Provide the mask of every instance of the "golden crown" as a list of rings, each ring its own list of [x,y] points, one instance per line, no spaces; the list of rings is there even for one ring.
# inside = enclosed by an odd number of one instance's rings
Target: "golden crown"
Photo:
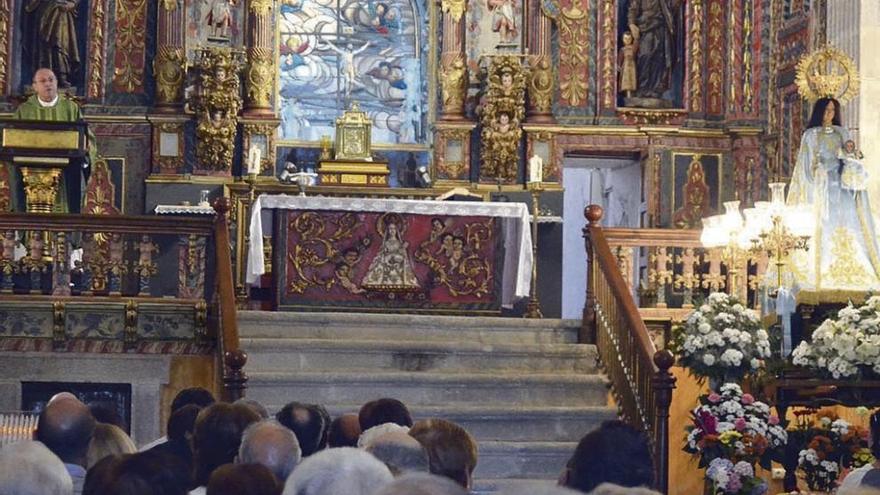
[[[858,94],[859,86],[859,77],[858,72],[852,59],[837,48],[828,45],[823,48],[803,56],[797,64],[795,81],[800,95],[808,100],[813,101],[825,97],[834,98],[842,102],[850,100]]]

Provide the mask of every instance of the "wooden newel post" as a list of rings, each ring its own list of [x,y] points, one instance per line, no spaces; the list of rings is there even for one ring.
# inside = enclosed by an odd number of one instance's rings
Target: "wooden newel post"
[[[595,275],[594,270],[594,254],[592,246],[591,233],[592,229],[600,228],[599,223],[603,214],[603,207],[593,204],[584,208],[584,215],[587,220],[587,225],[582,229],[585,245],[587,264],[587,272],[585,304],[582,317],[582,323],[579,335],[579,343],[596,344],[596,329],[595,296],[593,292],[593,285],[592,280]]]
[[[661,493],[666,494],[668,489],[669,455],[669,410],[672,399],[672,395],[676,380],[669,370],[673,366],[675,359],[670,351],[663,349],[656,352],[653,357],[654,364],[657,366],[658,370],[652,379],[652,383],[655,405],[654,445],[655,449],[654,457],[655,461],[655,488]]]
[[[245,396],[245,390],[247,386],[248,377],[243,370],[248,358],[247,353],[242,350],[238,349],[233,351],[227,351],[224,356],[224,373],[223,377],[224,387],[228,401],[232,402]]]

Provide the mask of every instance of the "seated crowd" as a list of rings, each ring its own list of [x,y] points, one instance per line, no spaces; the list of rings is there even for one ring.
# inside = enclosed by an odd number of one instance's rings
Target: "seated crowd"
[[[234,403],[216,402],[207,390],[197,388],[182,390],[173,401],[166,429],[168,435],[137,450],[117,415],[105,409],[88,407],[70,393],[58,394],[49,401],[39,418],[34,439],[0,448],[0,495],[112,495],[466,495],[472,488],[474,470],[478,461],[477,443],[462,426],[440,418],[414,421],[406,406],[396,399],[379,399],[365,404],[357,414],[345,414],[333,419],[321,405],[291,402],[270,418],[264,406],[245,398]],[[539,495],[588,493],[605,494],[652,494],[653,473],[648,443],[642,434],[621,422],[611,420],[583,437],[561,475],[558,486],[536,484],[512,488],[497,493]]]

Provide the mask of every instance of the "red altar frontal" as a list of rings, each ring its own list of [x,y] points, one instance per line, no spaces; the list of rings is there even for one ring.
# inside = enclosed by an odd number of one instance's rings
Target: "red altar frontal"
[[[271,230],[266,221],[272,222],[274,306],[279,310],[336,310],[475,313],[480,312],[497,312],[528,294],[532,257],[526,205],[511,203],[472,203],[371,199],[290,197],[280,196],[260,196],[253,212],[250,229],[252,241],[249,252],[249,280],[255,280],[263,266],[261,241],[264,233]]]

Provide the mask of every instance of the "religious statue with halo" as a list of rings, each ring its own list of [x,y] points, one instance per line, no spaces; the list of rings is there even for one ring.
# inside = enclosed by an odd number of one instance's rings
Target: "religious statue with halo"
[[[525,71],[518,57],[503,55],[494,57],[488,71],[488,86],[481,116],[481,157],[480,176],[482,180],[495,181],[499,183],[511,183],[516,182],[519,170],[520,148],[522,133],[521,123],[524,119],[525,83]]]
[[[858,75],[852,61],[837,49],[827,47],[804,57],[798,65],[796,80],[800,94],[813,103],[811,118],[802,136],[788,191],[787,203],[812,213],[816,226],[807,251],[794,251],[790,268],[793,293],[814,293],[813,299],[823,302],[843,302],[850,296],[863,296],[867,291],[880,289],[880,251],[865,183],[867,176],[861,163],[861,158],[846,128],[842,127],[841,103],[853,98],[858,93]]]
[[[224,174],[231,172],[237,131],[238,117],[242,104],[240,93],[239,73],[242,67],[238,54],[229,49],[212,47],[201,51],[198,65],[200,77],[197,94],[192,105],[198,116],[196,131],[197,140],[196,153],[198,160],[197,173]]]

